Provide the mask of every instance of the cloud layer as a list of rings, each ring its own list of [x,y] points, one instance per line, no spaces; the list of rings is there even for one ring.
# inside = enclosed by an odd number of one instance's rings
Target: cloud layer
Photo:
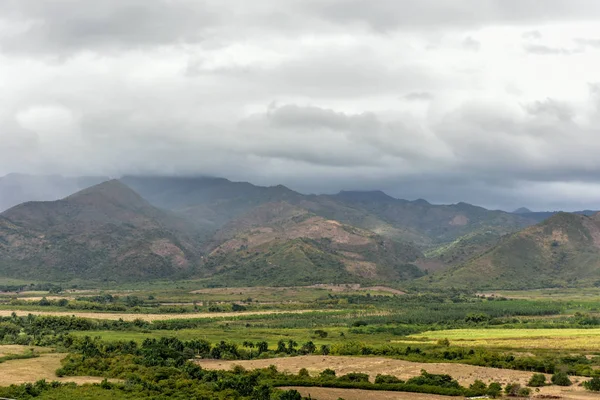
[[[466,1],[252,0],[108,0],[103,2],[10,0],[0,3],[0,172],[122,175],[127,173],[208,174],[266,184],[282,183],[306,192],[332,192],[342,189],[382,189],[401,198],[424,198],[436,202],[468,202],[507,209],[525,206],[536,209],[600,208],[600,3],[582,0],[470,0]]]

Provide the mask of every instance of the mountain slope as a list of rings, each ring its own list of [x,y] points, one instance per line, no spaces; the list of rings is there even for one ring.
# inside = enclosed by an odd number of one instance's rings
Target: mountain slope
[[[461,203],[450,205],[433,205],[422,199],[411,201],[392,198],[379,191],[371,192],[361,192],[343,191],[331,197],[337,200],[361,209],[394,227],[401,227],[405,230],[421,235],[421,241],[413,240],[421,246],[432,246],[444,243],[452,242],[462,236],[476,232],[481,233],[492,232],[499,235],[514,232],[536,222],[531,219],[518,215],[496,210],[490,210],[465,203]]]
[[[57,175],[52,175],[40,176],[20,174],[10,174],[0,178],[0,212],[27,201],[50,201],[60,199],[87,187],[95,185],[108,180],[110,178],[104,177],[86,177],[68,178]]]
[[[414,246],[386,239],[372,232],[320,217],[303,209],[285,202],[266,204],[228,223],[216,236],[216,240],[207,262],[207,268],[216,274],[215,279],[226,282],[243,282],[257,284],[269,282],[273,284],[302,284],[332,282],[354,282],[362,280],[380,281],[388,279],[403,280],[423,275],[412,263],[422,254]]]
[[[448,286],[468,286],[476,288],[509,288],[514,289],[537,288],[590,283],[600,278],[600,215],[589,216],[567,213],[558,213],[544,222],[503,238],[498,245],[481,255],[457,267],[430,278],[432,282]]]
[[[219,178],[122,177],[122,182],[131,187],[155,206],[172,210],[208,232],[218,230],[229,221],[263,204],[285,201],[310,211],[319,216],[372,231],[390,239],[413,242],[425,248],[451,242],[462,236],[477,232],[484,233],[490,230],[499,235],[516,231],[536,222],[532,219],[500,211],[493,211],[463,203],[452,205],[433,205],[423,200],[410,201],[395,199],[380,191],[343,191],[335,195],[303,195],[283,186],[263,187],[243,182],[233,182]]]
[[[5,276],[51,280],[61,280],[75,278],[98,279],[147,279],[186,274],[193,270],[199,256],[188,233],[186,223],[152,206],[129,188],[117,181],[113,180],[91,187],[61,200],[49,202],[28,202],[12,208],[0,214],[0,275]]]

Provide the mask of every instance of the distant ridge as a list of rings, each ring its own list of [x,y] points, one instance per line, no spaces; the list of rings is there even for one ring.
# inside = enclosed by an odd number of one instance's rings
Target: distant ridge
[[[199,257],[198,251],[187,233],[186,223],[152,206],[130,188],[115,179],[83,190],[61,200],[46,202],[27,202],[14,207],[0,214],[0,275],[12,277],[50,280],[81,279],[106,279],[110,280],[151,279],[186,275],[193,270]]]

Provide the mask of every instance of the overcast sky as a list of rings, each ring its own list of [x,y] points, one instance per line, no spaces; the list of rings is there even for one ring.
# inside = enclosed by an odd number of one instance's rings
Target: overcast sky
[[[381,189],[397,197],[447,203],[462,201],[506,210],[526,205],[534,210],[600,208],[600,0],[191,0],[0,0],[0,175],[11,172],[114,175],[141,173],[214,175],[261,184],[284,184],[304,192],[335,192],[341,189]]]

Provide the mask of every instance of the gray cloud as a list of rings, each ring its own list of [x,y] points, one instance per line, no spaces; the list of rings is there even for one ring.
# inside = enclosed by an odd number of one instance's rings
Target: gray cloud
[[[538,45],[528,44],[524,46],[524,49],[527,53],[539,55],[570,55],[582,52],[582,49],[569,49],[557,47],[553,47],[544,45]]]
[[[12,172],[112,175],[143,173],[216,175],[263,184],[286,184],[306,192],[332,192],[342,189],[383,189],[396,196],[443,202],[467,201],[501,208],[532,207],[600,208],[600,143],[600,92],[597,88],[598,51],[583,51],[597,45],[593,35],[593,26],[600,18],[600,3],[583,1],[483,0],[454,1],[262,0],[204,0],[132,0],[100,2],[15,0],[0,2],[0,174]],[[577,52],[577,57],[553,57],[551,68],[541,55],[570,55]]]
[[[600,48],[600,39],[592,39],[579,38],[575,39],[576,44],[577,43],[584,46],[589,46],[595,48]]]

